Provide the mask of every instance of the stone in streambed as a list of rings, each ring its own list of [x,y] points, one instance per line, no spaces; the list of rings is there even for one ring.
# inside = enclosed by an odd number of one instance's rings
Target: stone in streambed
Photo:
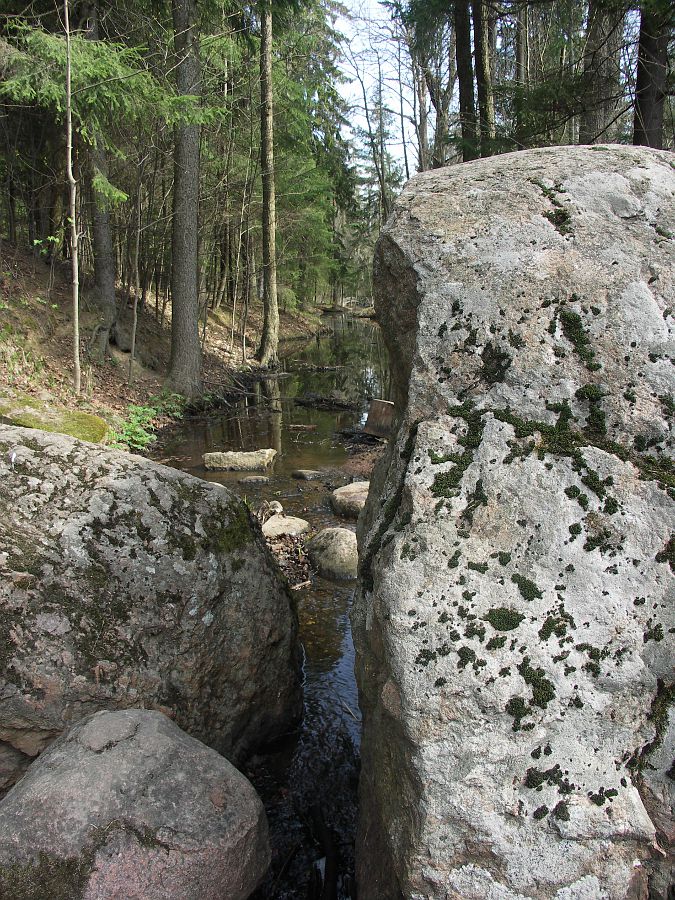
[[[307,481],[318,480],[326,476],[327,473],[319,470],[299,469],[292,472],[292,476],[294,479]]]
[[[267,823],[262,803],[248,780],[222,756],[186,734],[160,712],[130,709],[112,712],[101,711],[81,721],[48,748],[0,804],[0,896],[78,900],[113,900],[120,897],[148,900],[245,900],[255,889],[265,874],[270,858]]]
[[[205,468],[211,471],[264,471],[271,465],[277,453],[275,449],[268,448],[254,451],[243,452],[233,451],[220,451],[204,453],[203,460]]]
[[[239,484],[254,486],[263,486],[269,484],[270,478],[266,476],[261,476],[251,475],[238,479]]]
[[[305,520],[299,517],[287,516],[283,514],[274,514],[262,524],[262,531],[264,536],[271,539],[287,535],[295,536],[300,535],[308,531],[310,527],[309,523]]]
[[[370,483],[369,481],[362,481],[349,484],[334,490],[331,495],[331,503],[335,512],[340,515],[346,518],[357,518],[364,507],[367,499]]]
[[[323,576],[340,580],[356,578],[358,563],[357,539],[355,533],[345,528],[324,528],[308,543],[307,549],[311,562]]]

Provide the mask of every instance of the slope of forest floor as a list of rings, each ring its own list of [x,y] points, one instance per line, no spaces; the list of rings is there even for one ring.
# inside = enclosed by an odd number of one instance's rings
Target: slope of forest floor
[[[42,259],[3,243],[0,247],[0,400],[11,401],[27,397],[45,403],[96,414],[113,424],[123,417],[129,405],[143,406],[162,391],[168,367],[170,348],[170,318],[155,308],[154,298],[139,311],[135,355],[131,383],[129,379],[130,353],[111,343],[108,357],[103,365],[90,357],[88,346],[99,318],[86,285],[81,290],[80,311],[82,395],[75,398],[72,389],[73,351],[72,300],[69,263],[58,262],[52,269]],[[247,360],[242,362],[241,334],[235,332],[233,350],[231,332],[231,309],[224,307],[209,315],[203,358],[204,392],[217,398],[237,390],[237,372],[255,370],[257,365],[253,359],[263,322],[260,310],[250,310],[247,331]],[[309,338],[321,328],[319,317],[315,312],[280,312],[281,339]],[[120,345],[127,343],[131,331],[132,307],[118,294],[118,315],[122,321]]]

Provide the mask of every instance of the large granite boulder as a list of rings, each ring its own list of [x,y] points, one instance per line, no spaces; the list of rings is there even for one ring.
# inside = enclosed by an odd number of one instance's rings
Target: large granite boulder
[[[360,527],[360,586],[353,613],[357,669],[364,722],[358,876],[360,894],[370,899],[403,897],[430,900],[622,900],[664,896],[664,855],[669,851],[665,773],[674,753],[664,751],[672,689],[673,578],[675,529],[673,468],[667,454],[674,403],[672,313],[675,308],[675,171],[669,154],[637,148],[578,147],[528,151],[432,172],[414,178],[399,200],[376,250],[377,310],[389,346],[400,420],[386,457],[377,467]]]
[[[158,711],[123,710],[112,712],[102,711],[80,721],[47,749],[0,804],[0,896],[68,900],[134,898],[141,900],[246,900],[265,875],[270,860],[267,823],[262,803],[248,780],[223,757],[185,733]]]
[[[137,457],[39,431],[0,426],[0,683],[0,744],[31,759],[74,721],[96,710],[140,706],[164,710],[180,727],[237,762],[253,746],[283,734],[299,714],[301,702],[295,616],[288,595],[259,530],[244,505],[225,489]],[[7,785],[26,759],[2,752],[0,774]]]

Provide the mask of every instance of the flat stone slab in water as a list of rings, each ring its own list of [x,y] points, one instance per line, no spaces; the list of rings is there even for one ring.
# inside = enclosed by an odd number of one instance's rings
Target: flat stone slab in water
[[[270,478],[266,476],[251,475],[238,479],[238,484],[251,485],[259,485],[261,486],[269,484]]]
[[[292,472],[292,478],[299,480],[304,480],[308,481],[321,479],[327,474],[323,471],[306,469],[300,469]]]
[[[269,467],[273,461],[277,451],[272,448],[246,452],[233,451],[211,452],[203,454],[203,461],[207,470],[235,471],[263,471]]]

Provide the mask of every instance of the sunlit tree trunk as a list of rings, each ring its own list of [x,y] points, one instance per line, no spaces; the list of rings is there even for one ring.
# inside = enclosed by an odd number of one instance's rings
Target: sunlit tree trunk
[[[495,112],[491,65],[490,31],[488,19],[488,12],[484,0],[474,0],[472,5],[473,11],[476,79],[479,109],[480,127],[480,155],[483,157],[491,155],[494,151],[494,143],[496,135]]]
[[[516,78],[514,107],[515,111],[515,139],[519,148],[526,146],[525,99],[529,81],[529,25],[528,6],[524,4],[518,8],[516,23],[516,66],[515,70]]]
[[[278,362],[279,318],[277,294],[276,243],[276,208],[274,166],[274,142],[272,64],[272,13],[271,0],[260,0],[261,20],[260,74],[261,78],[261,154],[263,197],[262,222],[263,278],[263,301],[264,323],[258,357],[263,366],[274,367]]]
[[[108,348],[110,334],[117,318],[116,299],[116,268],[112,240],[109,201],[100,193],[96,191],[96,174],[107,178],[108,171],[105,153],[100,148],[92,148],[89,152],[89,166],[91,193],[92,246],[94,261],[94,275],[95,301],[100,316],[93,350],[99,362],[104,362]]]
[[[92,246],[94,262],[94,300],[100,316],[96,329],[92,351],[100,363],[105,362],[110,336],[117,317],[116,296],[116,267],[113,246],[110,210],[110,204],[104,193],[97,189],[97,177],[108,178],[108,163],[107,156],[100,134],[94,135],[95,144],[89,148],[87,169],[89,177],[92,236]],[[96,41],[100,39],[97,1],[80,5],[80,25],[89,40]]]
[[[585,50],[583,57],[584,72],[583,77],[583,87],[584,103],[579,122],[579,144],[591,144],[598,141],[607,142],[610,138],[609,131],[615,120],[621,96],[620,73],[620,58],[625,10],[614,6],[608,7],[606,0],[589,0]]]

